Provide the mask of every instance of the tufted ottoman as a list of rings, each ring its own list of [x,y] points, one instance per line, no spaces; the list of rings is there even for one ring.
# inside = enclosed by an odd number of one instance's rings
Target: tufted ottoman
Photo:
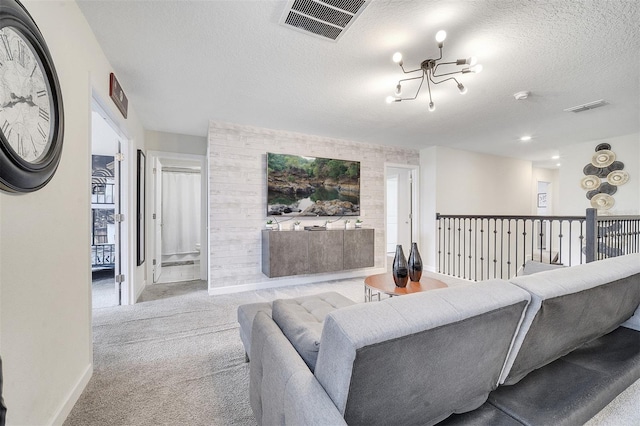
[[[300,321],[302,327],[304,322],[308,326],[315,321],[319,326],[318,330],[321,330],[324,319],[327,314],[339,308],[355,304],[355,302],[336,292],[327,292],[319,294],[288,299],[279,299],[274,302],[263,302],[242,305],[238,307],[237,316],[240,327],[240,337],[245,349],[246,360],[249,361],[250,348],[251,344],[251,331],[254,318],[258,312],[263,311],[270,317],[272,316],[273,307],[273,303],[284,309],[278,309],[279,317],[286,316],[290,323]]]

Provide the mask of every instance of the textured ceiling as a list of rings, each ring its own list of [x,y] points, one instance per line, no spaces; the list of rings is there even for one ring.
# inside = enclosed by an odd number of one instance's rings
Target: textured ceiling
[[[209,119],[360,141],[417,148],[440,145],[531,160],[540,166],[551,165],[550,158],[563,145],[640,132],[640,2],[620,0],[560,0],[430,1],[374,0],[338,42],[325,41],[278,25],[286,1],[120,1],[78,0],[80,6],[146,129],[194,135],[206,135]],[[465,74],[459,78],[469,91],[462,97],[450,81],[432,89],[436,111],[428,112],[426,86],[415,101],[385,104],[402,72],[390,59],[395,50],[403,52],[406,69],[417,69],[422,60],[439,56],[434,34],[442,28],[448,32],[443,51],[446,61],[476,55],[485,68],[481,74]],[[608,106],[577,114],[562,111],[566,108],[605,98]],[[515,101],[513,93],[525,90],[532,92],[528,100]],[[518,140],[526,133],[534,138],[526,144]],[[411,96],[409,85],[404,85],[404,93]]]

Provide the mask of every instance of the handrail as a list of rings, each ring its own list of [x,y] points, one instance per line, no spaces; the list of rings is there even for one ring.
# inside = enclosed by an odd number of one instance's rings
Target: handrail
[[[528,261],[569,266],[579,263],[589,262],[622,254],[640,251],[640,216],[597,216],[597,209],[587,209],[585,216],[483,215],[452,215],[436,214],[437,229],[436,258],[438,272],[476,281],[492,278],[509,278],[520,274]]]

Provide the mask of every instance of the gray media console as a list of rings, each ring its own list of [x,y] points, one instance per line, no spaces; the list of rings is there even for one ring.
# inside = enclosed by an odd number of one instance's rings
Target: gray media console
[[[374,244],[375,234],[374,229],[352,229],[348,230],[280,231],[262,230],[262,272],[269,278],[306,274],[334,272],[374,266]]]

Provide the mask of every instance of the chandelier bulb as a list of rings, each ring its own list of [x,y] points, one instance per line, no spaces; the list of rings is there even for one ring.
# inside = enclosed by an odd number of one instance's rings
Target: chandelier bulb
[[[469,57],[466,62],[467,62],[467,64],[471,66],[475,66],[477,63],[477,57],[473,56],[471,57]]]
[[[467,88],[463,86],[463,84],[462,83],[458,83],[457,87],[458,87],[460,93],[464,95],[465,94],[467,93]]]
[[[484,67],[480,64],[478,64],[469,69],[471,70],[470,71],[474,73],[478,73],[482,72],[483,68]]]
[[[387,96],[385,100],[387,104],[389,104],[395,101],[395,98],[392,96]]]
[[[446,38],[446,31],[442,30],[438,31],[435,38],[438,43],[442,43]]]
[[[432,112],[435,110],[435,106],[433,102],[432,101],[429,104],[428,109],[431,113]]]
[[[402,90],[400,82],[396,87],[396,91],[395,92],[396,96],[400,96],[402,94]]]
[[[400,52],[396,52],[392,57],[393,62],[397,63],[402,64],[402,55]]]

